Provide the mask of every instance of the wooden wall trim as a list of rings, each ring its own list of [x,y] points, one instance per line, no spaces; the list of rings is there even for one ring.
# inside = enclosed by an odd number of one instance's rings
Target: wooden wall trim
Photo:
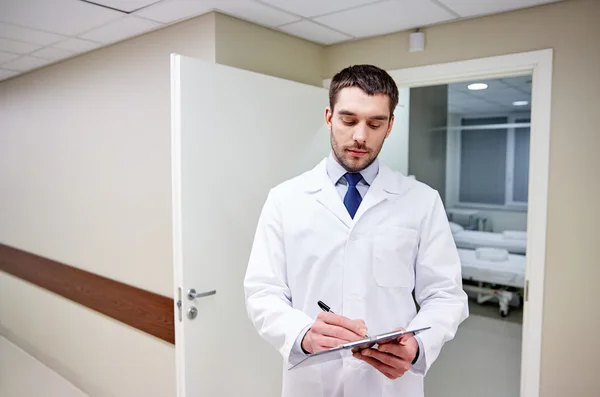
[[[174,313],[174,304],[173,299],[142,289],[125,284],[99,275],[2,244],[0,244],[0,270],[36,285],[135,328],[171,343],[175,344]]]

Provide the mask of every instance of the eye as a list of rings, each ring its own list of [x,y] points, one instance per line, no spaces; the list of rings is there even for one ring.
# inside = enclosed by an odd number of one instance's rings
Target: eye
[[[373,129],[377,129],[381,127],[381,124],[370,124],[369,126]]]
[[[343,124],[348,125],[346,126],[351,126],[355,124],[356,123],[355,120],[347,119],[342,119]]]

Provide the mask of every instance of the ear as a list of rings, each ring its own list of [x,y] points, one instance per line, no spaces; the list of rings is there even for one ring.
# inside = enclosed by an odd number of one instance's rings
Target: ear
[[[392,114],[392,115],[389,122],[388,126],[388,130],[387,130],[385,138],[387,139],[389,136],[391,132],[395,118],[394,114]]]
[[[330,107],[327,107],[325,111],[325,121],[329,130],[331,131],[332,127],[332,121],[333,112]]]

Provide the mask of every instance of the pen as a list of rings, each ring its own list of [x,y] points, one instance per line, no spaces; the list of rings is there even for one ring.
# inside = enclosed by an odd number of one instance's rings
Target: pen
[[[318,305],[323,311],[328,312],[334,314],[335,314],[330,308],[328,305],[323,302],[319,300],[317,303],[318,303]]]
[[[323,302],[319,300],[317,303],[318,305],[323,311],[328,312],[334,314],[335,314],[330,308],[328,305]],[[364,337],[367,338],[368,338],[368,335],[365,334]]]

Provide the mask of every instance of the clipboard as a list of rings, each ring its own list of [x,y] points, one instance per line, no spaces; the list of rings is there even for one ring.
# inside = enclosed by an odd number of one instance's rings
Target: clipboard
[[[373,336],[356,341],[343,344],[337,347],[311,354],[308,355],[300,361],[287,369],[290,370],[345,358],[351,356],[354,352],[373,347],[379,344],[391,342],[403,335],[410,334],[416,335],[432,327],[425,327],[417,329],[402,331],[393,331]]]

